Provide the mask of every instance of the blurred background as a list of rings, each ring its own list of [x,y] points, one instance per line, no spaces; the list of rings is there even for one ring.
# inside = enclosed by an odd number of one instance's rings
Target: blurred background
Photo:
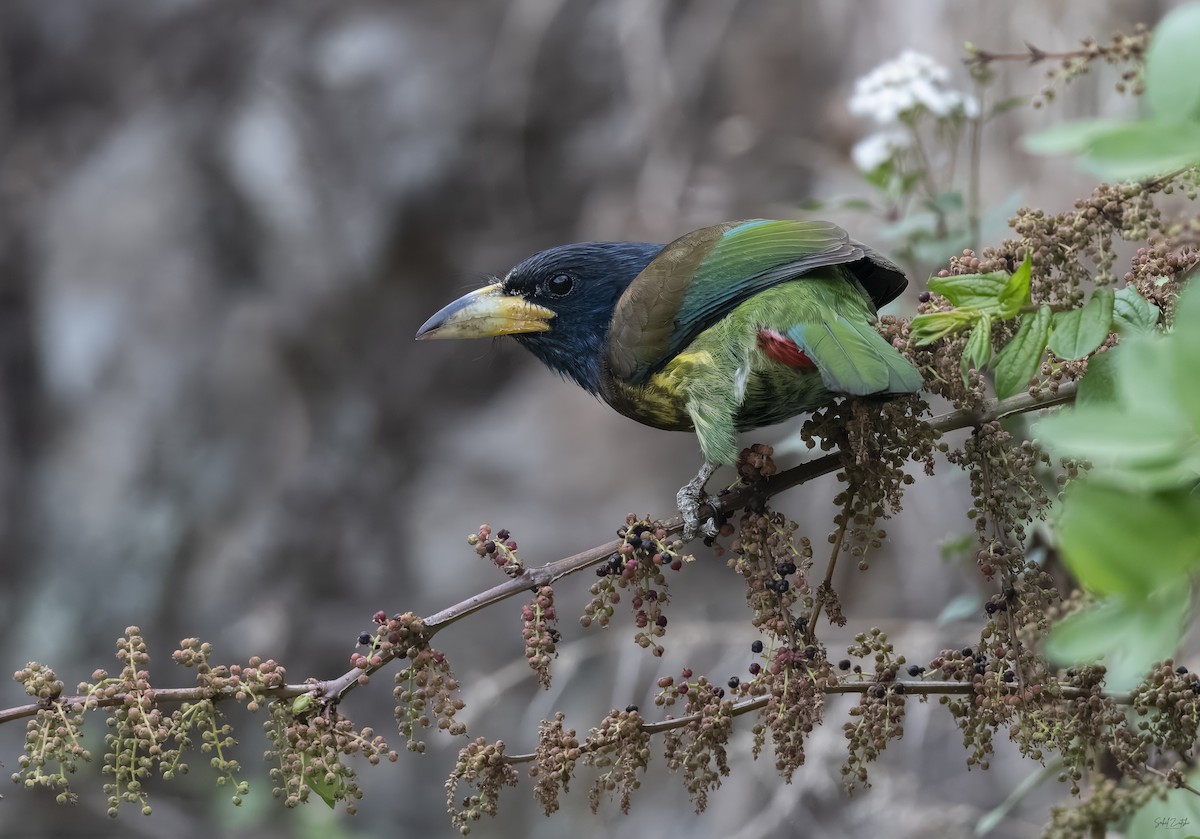
[[[558,380],[512,343],[413,343],[414,330],[441,305],[542,247],[585,239],[667,240],[694,228],[734,218],[799,216],[805,201],[869,193],[849,151],[872,128],[846,109],[855,78],[907,48],[931,54],[967,89],[962,47],[1063,49],[1161,18],[1176,2],[723,0],[683,2],[290,0],[1,0],[0,18],[0,672],[34,659],[52,665],[70,687],[100,666],[116,670],[113,640],[132,623],[148,636],[158,686],[186,686],[193,676],[169,663],[179,637],[202,636],[230,664],[257,653],[284,663],[292,681],[340,674],[375,609],[429,614],[499,581],[464,542],[482,521],[510,529],[530,565],[608,541],[627,512],[669,515],[675,490],[699,465],[694,436],[641,428]],[[835,702],[792,786],[777,780],[770,755],[752,763],[745,718],[732,747],[733,773],[701,817],[658,759],[627,818],[612,805],[588,815],[585,768],[554,818],[543,818],[527,783],[505,793],[499,819],[476,826],[477,836],[660,835],[679,829],[693,837],[962,835],[1034,770],[1000,743],[991,773],[965,772],[959,733],[938,706],[911,703],[906,736],[874,768],[874,788],[847,799],[839,785],[845,706]],[[519,601],[489,610],[437,636],[463,684],[469,731],[530,751],[538,720],[561,708],[581,734],[612,707],[651,706],[655,680],[687,664],[719,681],[746,671],[754,633],[725,562],[707,555],[674,579],[666,659],[654,660],[633,645],[631,620],[583,632],[577,624],[590,574],[559,583],[562,654],[553,691],[540,692],[522,658]],[[398,764],[360,768],[365,797],[354,819],[315,804],[288,812],[270,797],[259,721],[233,710],[251,796],[235,810],[197,753],[187,779],[151,787],[154,816],[108,820],[97,767],[75,781],[76,807],[12,787],[0,803],[0,836],[451,836],[441,787],[461,743],[430,735],[424,757],[402,751]],[[981,591],[969,568],[941,559],[939,545],[969,532],[965,477],[948,466],[916,485],[865,576],[843,562],[841,586],[851,631],[878,624],[913,662],[974,640],[978,622],[944,609]],[[1029,158],[1013,145],[1022,132],[1058,118],[1120,107],[1111,70],[1071,86],[1050,114],[1019,108],[988,124],[981,196],[988,208],[1019,190],[1020,201],[1058,211],[1091,186],[1060,161]],[[835,485],[828,479],[791,491],[777,501],[820,546],[829,528]],[[1031,835],[1066,791],[1051,780],[1010,812],[993,836]],[[389,671],[344,705],[353,720],[393,733]],[[1037,93],[1045,68],[1001,66],[992,97]],[[21,722],[0,728],[0,761],[14,769],[24,731]],[[832,217],[872,243],[884,219],[843,212]],[[0,685],[3,707],[25,701],[12,681]],[[921,277],[892,311],[911,312]],[[753,440],[778,441],[787,428],[755,433]],[[91,726],[97,758],[104,726]]]

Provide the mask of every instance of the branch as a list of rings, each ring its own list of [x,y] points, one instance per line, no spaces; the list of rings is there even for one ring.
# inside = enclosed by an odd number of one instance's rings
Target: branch
[[[886,684],[889,690],[899,695],[931,696],[972,695],[977,691],[974,683],[944,680],[902,681],[897,680]],[[641,731],[653,735],[680,728],[702,720],[704,715],[697,713],[641,725]],[[824,694],[864,694],[882,685],[872,681],[838,683],[824,689]],[[1087,698],[1095,695],[1091,690],[1059,684],[1056,693],[1044,694],[1046,701]],[[732,705],[731,715],[737,717],[756,711],[767,705],[771,697],[761,696]],[[1127,693],[1100,693],[1101,697],[1111,699],[1117,704],[1132,704],[1132,696]],[[511,754],[504,757],[505,762],[510,764],[530,762],[536,759],[536,754]],[[1015,694],[1020,690],[1016,685],[1005,685],[1008,691]]]
[[[425,618],[423,640],[427,642],[440,630],[494,604],[551,583],[605,561],[620,548],[621,541],[614,540],[571,556],[534,568]],[[980,411],[957,410],[932,418],[927,424],[938,433],[979,425],[1012,415],[1041,409],[1074,401],[1077,384],[1070,382],[1060,385],[1057,391],[1034,396],[1025,393],[1003,400],[988,401]],[[735,488],[717,500],[721,510],[738,510],[756,498],[767,498],[837,470],[842,464],[841,454],[835,452],[778,473],[753,486]],[[328,704],[337,704],[367,677],[408,652],[404,647],[377,652],[378,663],[362,669],[355,668],[334,679],[286,685],[263,691],[263,697],[271,699],[287,699],[310,694]],[[217,701],[233,698],[237,688],[215,690],[205,687],[153,689],[155,703],[178,703],[208,700]],[[119,693],[103,697],[76,695],[56,697],[53,701],[67,706],[108,707],[124,704],[127,694]],[[0,710],[0,724],[34,716],[49,704],[38,702]],[[682,516],[675,515],[661,525],[670,534],[680,533],[683,527]],[[911,693],[938,692],[929,685],[958,685],[954,683],[912,683]],[[830,688],[831,693],[860,692],[861,688],[854,683]],[[710,507],[701,510],[702,517],[719,512]],[[754,705],[741,714],[760,706]]]

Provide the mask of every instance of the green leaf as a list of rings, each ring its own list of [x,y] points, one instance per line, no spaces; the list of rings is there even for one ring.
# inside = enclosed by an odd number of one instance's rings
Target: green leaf
[[[943,263],[956,254],[961,254],[963,250],[971,245],[971,235],[966,229],[952,228],[946,232],[945,237],[928,236],[914,237],[911,245],[914,256],[922,261],[935,264]]]
[[[1002,270],[985,274],[978,274],[941,277],[931,277],[928,281],[929,290],[940,295],[956,306],[961,307],[979,307],[996,306],[1000,296],[1009,280],[1009,275]]]
[[[1079,153],[1085,151],[1092,140],[1097,136],[1119,125],[1114,119],[1087,119],[1063,122],[1041,131],[1025,135],[1022,139],[1022,144],[1029,153],[1046,155],[1068,153]]]
[[[997,395],[1002,399],[1015,395],[1026,388],[1037,371],[1047,345],[1051,320],[1051,309],[1043,305],[1037,312],[1024,316],[1016,334],[1000,352],[993,363]]]
[[[1062,762],[1060,758],[1033,771],[1015,787],[1004,802],[982,816],[976,823],[974,830],[975,836],[985,836],[998,826],[1016,806],[1043,782],[1057,775],[1062,769]]]
[[[1145,96],[1152,114],[1159,120],[1179,121],[1200,118],[1200,60],[1200,4],[1191,3],[1183,6],[1164,17],[1155,29],[1146,57],[1144,76],[1145,82]]]
[[[1192,498],[1186,489],[1151,494],[1132,492],[1119,487],[1107,486],[1089,478],[1076,481],[1069,485],[1061,502],[1057,532],[1064,562],[1087,589],[1104,594],[1116,594],[1131,598],[1142,598],[1165,585],[1182,583],[1186,574],[1200,563],[1200,533],[1194,524],[1200,514],[1200,500]]]
[[[1098,288],[1084,307],[1056,313],[1053,318],[1053,330],[1049,339],[1049,348],[1059,357],[1068,360],[1076,360],[1084,357],[1096,349],[1108,336],[1113,321],[1114,294],[1109,288]]]
[[[901,220],[880,229],[877,235],[882,239],[891,241],[908,238],[918,234],[927,237],[934,237],[937,229],[938,218],[935,213],[926,211],[909,214]]]
[[[936,624],[940,626],[957,621],[976,617],[983,609],[983,604],[981,596],[977,594],[960,594],[951,599],[943,608],[936,619]]]
[[[1079,383],[1076,398],[1076,406],[1101,405],[1110,405],[1117,399],[1116,368],[1113,351],[1098,353],[1089,358],[1087,372]]]
[[[997,116],[1016,108],[1023,107],[1030,102],[1030,96],[1013,96],[999,101],[992,105],[990,112],[990,116]]]
[[[1107,668],[1107,688],[1117,692],[1131,690],[1142,678],[1152,662],[1171,657],[1178,648],[1186,625],[1190,595],[1185,585],[1174,585],[1155,592],[1145,600],[1112,599],[1071,614],[1054,627],[1047,639],[1045,650],[1048,657],[1062,665],[1099,661]]]
[[[326,803],[332,810],[338,798],[343,794],[341,777],[336,775],[333,783],[326,782],[324,771],[319,769],[309,774],[309,759],[306,755],[302,755],[302,771],[303,782]]]
[[[1162,423],[1170,423],[1174,445],[1178,446],[1179,457],[1194,464],[1200,459],[1200,391],[1197,385],[1197,372],[1200,368],[1200,334],[1194,324],[1200,324],[1200,317],[1189,324],[1190,328],[1175,328],[1166,336],[1151,334],[1126,336],[1117,348],[1118,391],[1126,404],[1155,414]],[[1183,324],[1185,313],[1182,299],[1176,313],[1176,324]]]
[[[1016,315],[1023,306],[1031,303],[1031,256],[1028,252],[1025,258],[1019,267],[1008,279],[998,298],[1000,316],[1007,319]]]
[[[954,537],[948,537],[939,544],[939,553],[943,562],[947,562],[966,559],[969,552],[972,554],[971,558],[974,562],[973,553],[977,540],[977,535],[973,532]]]
[[[1200,798],[1188,789],[1179,788],[1168,791],[1164,798],[1154,796],[1134,814],[1124,832],[1125,839],[1163,839],[1164,834],[1179,834],[1179,839],[1191,839],[1200,825]],[[1188,785],[1194,788],[1200,785],[1200,770],[1193,769],[1186,778]]]
[[[1200,124],[1159,121],[1137,121],[1113,128],[1092,138],[1078,164],[1085,170],[1104,178],[1119,180],[1146,178],[1200,163]]]
[[[923,202],[925,206],[944,215],[950,215],[962,211],[964,204],[964,199],[961,191],[949,191],[937,195]]]
[[[992,353],[991,338],[992,321],[985,313],[975,324],[970,333],[961,358],[961,373],[965,387],[969,382],[968,372],[972,368],[981,370],[990,362]]]
[[[910,332],[915,339],[918,346],[927,345],[947,335],[957,331],[971,324],[982,315],[978,310],[963,308],[950,311],[922,314],[915,316],[912,320],[910,326]]]
[[[1142,297],[1133,285],[1127,285],[1116,292],[1114,302],[1114,322],[1125,330],[1136,332],[1149,332],[1157,326],[1160,311],[1159,307]]]
[[[1056,455],[1092,461],[1106,482],[1141,491],[1168,489],[1195,483],[1200,462],[1200,452],[1193,433],[1176,413],[1163,412],[1154,401],[1130,407],[1118,405],[1095,405],[1063,411],[1040,420],[1035,427],[1036,437]],[[1118,395],[1125,396],[1121,385],[1124,379],[1118,360]]]

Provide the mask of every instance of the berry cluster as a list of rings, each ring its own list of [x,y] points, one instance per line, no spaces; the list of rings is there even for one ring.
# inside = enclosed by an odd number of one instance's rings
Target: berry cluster
[[[795,605],[811,606],[811,594],[806,574],[812,567],[812,548],[807,538],[795,539],[797,525],[778,512],[745,512],[740,518],[738,535],[731,545],[731,555],[726,564],[741,575],[746,585],[746,599],[752,614],[751,622],[756,627],[774,636],[794,638],[797,620],[791,611]]]
[[[156,762],[163,754],[172,729],[169,717],[154,702],[148,671],[149,657],[146,645],[138,627],[130,626],[117,641],[117,657],[123,666],[120,675],[106,685],[101,691],[110,689],[125,695],[125,701],[113,711],[109,718],[109,733],[105,735],[106,751],[103,772],[111,779],[103,785],[108,805],[108,815],[115,818],[121,803],[139,804],[144,815],[149,815],[151,810],[142,787]]]
[[[693,557],[681,555],[682,542],[678,540],[667,541],[667,532],[660,524],[630,514],[616,535],[622,540],[618,550],[595,570],[599,579],[589,588],[593,598],[586,606],[579,623],[585,628],[595,622],[603,627],[607,626],[621,598],[621,590],[632,588],[630,603],[634,610],[635,642],[644,649],[650,649],[653,655],[661,656],[665,650],[657,640],[665,634],[668,620],[662,609],[669,600],[665,569],[679,571]]]
[[[381,624],[379,633],[383,638],[382,644],[387,644],[399,655],[402,648],[409,665],[396,674],[393,695],[397,702],[395,715],[400,733],[408,739],[408,750],[420,753],[425,750],[425,743],[416,738],[417,729],[432,727],[436,723],[437,728],[456,736],[466,733],[466,725],[455,719],[455,714],[465,706],[458,694],[459,684],[452,672],[444,653],[428,646],[424,624],[419,617],[410,612],[396,615]]]
[[[374,766],[385,758],[393,763],[399,755],[389,748],[383,738],[368,728],[357,731],[352,721],[338,714],[330,706],[320,713],[308,713],[309,704],[274,701],[268,706],[269,718],[263,726],[273,747],[265,753],[265,759],[279,763],[270,773],[276,785],[271,792],[289,808],[307,802],[313,792],[332,807],[336,801],[347,801],[347,813],[355,813],[354,802],[362,798],[354,771],[341,760],[342,756],[362,755]],[[298,705],[306,710],[301,713],[294,713]]]
[[[539,684],[545,689],[549,689],[551,680],[550,671],[551,661],[558,656],[556,645],[561,639],[560,633],[554,626],[557,616],[553,600],[554,594],[552,587],[547,585],[540,588],[535,592],[531,603],[525,605],[522,610],[523,632],[526,660],[537,676]]]
[[[760,720],[753,728],[753,754],[757,758],[764,747],[769,733],[773,742],[776,769],[788,784],[806,759],[805,742],[808,735],[822,721],[825,695],[838,680],[822,646],[808,644],[801,647],[779,646],[767,658],[767,667],[755,661],[748,668],[755,681],[742,689],[747,694],[767,697],[767,703],[760,712]],[[752,643],[752,652],[763,653],[762,641]]]
[[[31,662],[13,675],[14,679],[21,684],[29,695],[36,698],[42,706],[27,725],[25,753],[18,760],[19,770],[12,774],[12,780],[30,789],[40,787],[55,790],[58,803],[74,802],[77,797],[70,789],[67,776],[76,772],[80,761],[90,761],[91,755],[80,741],[84,709],[79,703],[66,707],[58,700],[63,691],[63,685],[53,670],[36,662]]]
[[[904,731],[903,725],[906,703],[903,683],[895,680],[899,670],[905,663],[905,658],[894,654],[893,646],[879,628],[871,628],[868,632],[856,635],[854,643],[848,648],[849,655],[862,659],[872,659],[875,666],[870,687],[861,694],[859,704],[848,713],[852,719],[842,726],[848,745],[848,758],[841,771],[848,788],[860,784],[869,786],[867,765],[878,758],[891,740],[902,738]],[[839,662],[839,669],[844,669],[849,661]]]
[[[500,568],[510,577],[516,577],[524,573],[525,567],[523,563],[517,556],[518,546],[507,529],[499,529],[493,539],[491,526],[485,523],[480,526],[477,533],[467,536],[467,542],[474,547],[478,556],[486,558]]]

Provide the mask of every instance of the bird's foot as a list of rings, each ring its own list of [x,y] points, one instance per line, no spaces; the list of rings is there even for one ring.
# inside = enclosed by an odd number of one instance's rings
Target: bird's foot
[[[698,531],[709,537],[714,537],[719,533],[715,518],[708,518],[701,523],[699,513],[700,506],[705,503],[715,506],[705,492],[705,485],[717,468],[716,464],[705,462],[696,476],[678,491],[676,499],[684,524],[682,535],[683,542],[690,541],[696,537]]]

